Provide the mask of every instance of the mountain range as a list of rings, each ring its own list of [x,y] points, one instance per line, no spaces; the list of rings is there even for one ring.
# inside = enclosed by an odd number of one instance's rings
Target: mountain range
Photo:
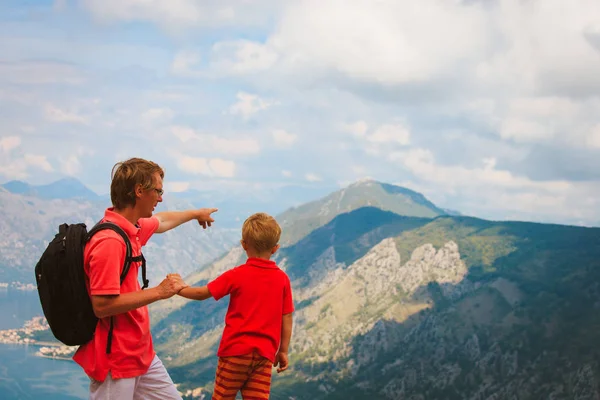
[[[273,377],[272,397],[278,399],[476,399],[600,399],[600,351],[596,344],[600,326],[600,229],[513,221],[487,221],[440,208],[415,191],[367,179],[303,204],[293,204],[275,216],[283,228],[281,248],[273,258],[292,280],[295,307],[289,371]],[[229,298],[196,302],[176,297],[150,305],[154,344],[185,399],[209,398],[212,392],[217,350]],[[13,265],[27,257],[33,246],[59,222],[67,219],[95,221],[106,201],[90,198],[45,198],[41,191],[9,186],[16,194],[0,188],[1,229],[5,232],[4,243],[0,243],[0,260]],[[152,259],[168,262],[185,257],[190,267],[185,273],[188,284],[203,285],[225,271],[245,262],[246,256],[237,242],[240,227],[231,230],[230,241],[223,240],[211,263],[197,261],[218,241],[191,225],[172,231],[172,236],[156,243]],[[194,192],[164,202],[170,208],[193,206]]]
[[[322,187],[309,188],[298,186],[288,185],[272,189],[259,187],[254,191],[237,192],[188,190],[183,192],[167,192],[163,197],[163,202],[157,207],[157,211],[210,207],[215,207],[220,210],[214,215],[216,221],[211,228],[204,231],[197,224],[189,223],[175,230],[154,237],[143,251],[148,261],[148,276],[155,283],[168,272],[176,272],[185,275],[225,254],[240,237],[239,229],[244,219],[254,212],[262,211],[274,214],[300,203],[323,191]],[[99,195],[74,178],[64,178],[48,184],[34,185],[21,181],[15,180],[0,184],[0,282],[34,283],[33,268],[48,243],[54,237],[61,223],[84,222],[89,228],[101,218],[105,210],[110,204],[109,194]]]
[[[595,338],[600,332],[600,229],[520,222],[499,222],[448,214],[413,191],[367,180],[300,207],[293,208],[277,216],[284,229],[282,248],[274,258],[291,278],[295,300],[294,331],[290,348],[291,369],[273,378],[273,398],[296,399],[600,399],[600,355]],[[211,394],[217,351],[228,300],[196,302],[177,297],[151,306],[155,343],[174,380],[189,394]],[[220,259],[187,276],[186,282],[200,286],[246,259],[238,245]]]
[[[63,179],[52,184],[39,186],[33,186],[23,182],[15,181],[8,182],[0,187],[0,255],[0,282],[34,283],[34,267],[49,242],[57,232],[60,224],[83,222],[89,229],[102,218],[106,208],[110,206],[110,199],[106,196],[99,196],[75,179]],[[239,230],[230,228],[221,228],[218,224],[204,231],[198,224],[188,223],[179,228],[154,237],[143,250],[148,263],[148,276],[152,286],[158,284],[166,273],[173,272],[188,274],[225,253],[239,238]],[[165,200],[158,206],[158,210],[179,210],[195,208],[189,201],[165,196]]]

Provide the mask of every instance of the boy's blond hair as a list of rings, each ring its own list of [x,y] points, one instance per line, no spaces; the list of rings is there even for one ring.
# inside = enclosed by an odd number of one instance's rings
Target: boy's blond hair
[[[111,199],[113,206],[117,209],[123,209],[129,206],[135,206],[136,202],[135,188],[139,183],[145,191],[153,188],[155,183],[153,178],[154,174],[158,172],[160,177],[164,179],[164,170],[157,164],[151,161],[139,158],[132,158],[115,164],[112,171],[111,190]]]
[[[281,235],[281,228],[275,219],[271,216],[265,213],[256,213],[245,220],[242,229],[242,240],[256,251],[260,253],[272,250],[278,243]]]

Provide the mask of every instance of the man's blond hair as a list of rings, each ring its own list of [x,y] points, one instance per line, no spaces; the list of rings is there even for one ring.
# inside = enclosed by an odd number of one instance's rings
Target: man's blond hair
[[[281,233],[281,228],[275,219],[271,216],[265,213],[256,213],[245,220],[242,229],[242,238],[245,243],[256,251],[261,253],[272,250],[278,243]]]
[[[164,170],[157,164],[151,161],[139,158],[132,158],[115,164],[111,173],[111,199],[113,206],[117,209],[123,209],[129,206],[133,207],[136,203],[135,187],[140,184],[144,190],[149,190],[153,188],[155,184],[153,177],[158,172],[161,178],[164,178]]]

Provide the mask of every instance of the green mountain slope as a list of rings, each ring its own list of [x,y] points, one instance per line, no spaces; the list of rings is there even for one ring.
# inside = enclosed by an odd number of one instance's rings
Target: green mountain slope
[[[397,236],[402,232],[422,226],[431,221],[431,219],[406,217],[373,207],[363,207],[352,212],[341,214],[324,226],[310,233],[296,244],[283,249],[277,254],[276,260],[278,264],[284,266],[291,280],[299,280],[298,284],[308,285],[312,281],[319,280],[330,268],[318,262],[329,249],[329,266],[343,265],[348,266],[361,257],[371,248],[385,238]]]
[[[513,222],[494,222],[464,217],[441,217],[431,220],[402,217],[368,207],[342,215],[282,252],[283,262],[294,277],[295,325],[290,355],[293,365],[288,373],[273,378],[273,398],[318,399],[453,399],[522,398],[591,399],[598,395],[600,349],[596,350],[596,338],[600,328],[597,310],[600,306],[600,229]],[[161,354],[169,354],[168,367],[173,379],[184,387],[210,394],[226,303],[202,302],[189,302],[161,321],[157,342]],[[353,221],[366,221],[373,227],[351,229]],[[319,279],[302,279],[316,273]],[[344,248],[358,251],[344,253]]]
[[[355,335],[340,358],[330,351],[322,352],[321,357],[329,360],[325,363],[303,353],[296,355],[295,376],[277,382],[275,391],[281,396],[294,393],[296,398],[337,399],[354,398],[410,399],[519,398],[591,399],[598,397],[599,353],[595,338],[600,328],[597,310],[600,306],[600,229],[524,223],[497,223],[466,218],[439,218],[429,224],[396,237],[394,244],[401,258],[417,245],[428,242],[439,250],[443,243],[456,242],[466,269],[464,277],[459,281],[440,283],[437,277],[394,301],[387,295],[385,310],[366,332]],[[390,313],[399,304],[425,305],[419,311],[407,316]],[[377,313],[367,302],[359,313],[372,313],[375,321]]]

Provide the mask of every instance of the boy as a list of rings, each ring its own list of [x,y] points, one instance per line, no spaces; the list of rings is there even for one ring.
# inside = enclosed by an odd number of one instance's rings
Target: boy
[[[269,399],[272,365],[278,366],[277,373],[284,371],[288,368],[288,348],[292,330],[292,313],[294,309],[289,278],[270,258],[279,249],[280,227],[273,217],[263,213],[258,213],[249,217],[243,224],[241,244],[248,257],[246,263],[227,271],[203,287],[185,287],[178,294],[189,299],[204,300],[212,296],[216,301],[230,293],[231,297],[225,320],[225,327],[217,354],[219,358],[212,400],[234,399],[240,390],[244,399]]]

